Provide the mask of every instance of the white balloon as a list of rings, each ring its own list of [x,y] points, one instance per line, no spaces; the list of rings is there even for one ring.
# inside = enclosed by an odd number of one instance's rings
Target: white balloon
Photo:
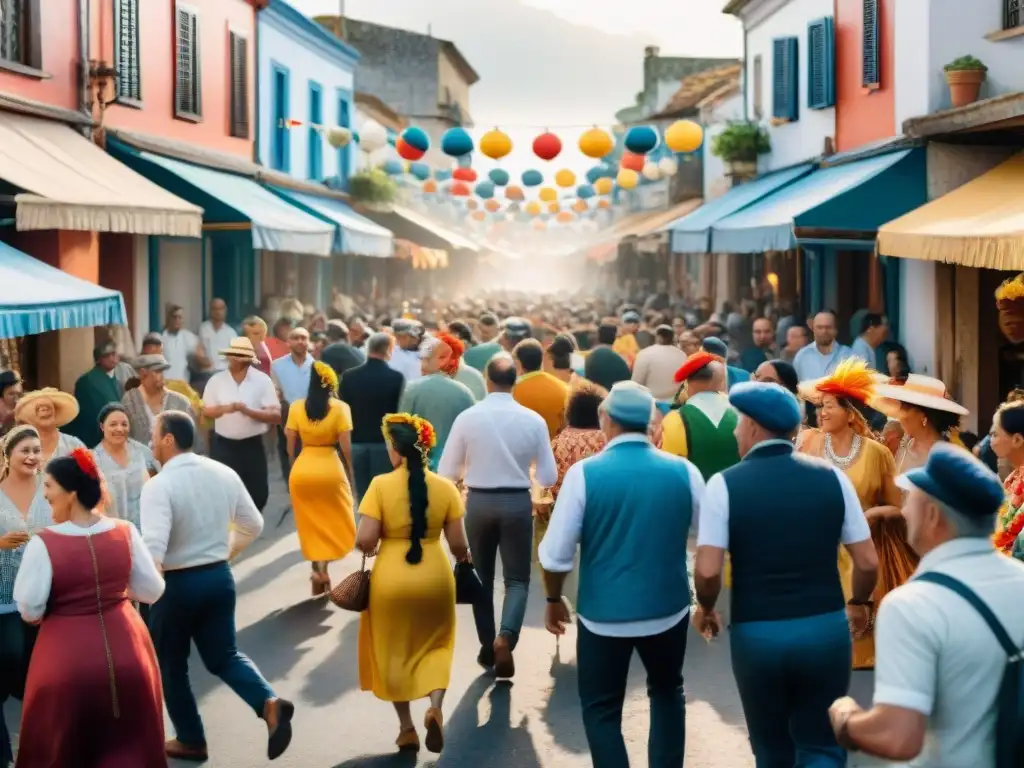
[[[678,162],[673,158],[669,157],[665,157],[658,163],[658,167],[662,175],[670,177],[676,174],[678,170]]]
[[[646,180],[653,181],[658,181],[661,177],[661,172],[658,165],[654,163],[648,163],[643,167],[642,174]]]
[[[335,126],[327,130],[326,137],[329,144],[336,149],[340,149],[348,145],[352,139],[352,133],[348,128],[341,126]]]
[[[376,150],[387,146],[388,142],[387,129],[381,124],[372,118],[365,121],[359,133],[360,137],[360,143],[364,151],[372,153]]]
[[[385,146],[377,148],[370,153],[368,159],[370,166],[375,168],[380,167],[392,159],[392,154],[393,148],[385,144]]]

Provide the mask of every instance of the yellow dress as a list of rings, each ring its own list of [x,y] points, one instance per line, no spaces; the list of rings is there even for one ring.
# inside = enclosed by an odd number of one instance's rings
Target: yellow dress
[[[407,469],[403,466],[390,473],[374,478],[360,504],[360,515],[382,522],[380,550],[373,564],[368,610],[360,615],[358,654],[361,688],[386,701],[415,701],[437,689],[448,689],[455,641],[455,584],[452,565],[440,539],[445,523],[464,517],[462,499],[454,483],[429,471],[426,475],[428,492],[427,533],[423,541],[422,561],[412,565],[405,560],[410,544],[411,521]]]
[[[305,398],[290,405],[286,428],[297,433],[302,443],[301,450],[290,472],[289,488],[301,550],[308,561],[333,561],[345,557],[354,547],[356,530],[354,521],[352,496],[347,477],[337,452],[338,441],[342,433],[352,430],[350,406],[339,400],[330,400],[328,415],[318,422],[311,422],[305,412]]]

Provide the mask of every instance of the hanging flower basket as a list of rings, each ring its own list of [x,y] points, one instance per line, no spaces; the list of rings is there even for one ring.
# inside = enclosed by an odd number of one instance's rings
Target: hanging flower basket
[[[385,212],[391,211],[398,196],[398,187],[394,180],[379,168],[361,170],[349,177],[348,188],[349,194],[352,200],[371,210]]]
[[[761,125],[752,121],[731,121],[726,128],[712,139],[711,152],[714,156],[721,158],[732,176],[741,177],[756,176],[758,156],[771,152],[771,143],[767,130]]]
[[[995,296],[1000,330],[1008,341],[1014,344],[1024,343],[1024,272],[1016,277],[1006,281],[997,289]]]

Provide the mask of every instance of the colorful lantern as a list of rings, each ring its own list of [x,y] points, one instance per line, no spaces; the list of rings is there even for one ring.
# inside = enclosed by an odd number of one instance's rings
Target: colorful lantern
[[[536,216],[540,215],[542,211],[542,207],[538,201],[531,201],[526,204],[524,211],[531,216]]]
[[[474,211],[478,209],[479,205],[478,201],[471,198],[466,201],[466,206],[467,210]]]
[[[425,152],[414,147],[408,144],[403,138],[399,137],[395,144],[395,148],[400,157],[406,160],[412,161],[416,161],[420,159],[424,156]]]
[[[576,176],[574,172],[568,169],[562,169],[555,174],[555,180],[558,187],[567,188],[574,186],[576,182]]]
[[[548,202],[556,201],[558,197],[558,193],[554,188],[548,187],[544,187],[539,192],[538,196],[541,201]]]
[[[556,201],[547,203],[547,209],[548,213],[554,214],[558,213],[561,209],[560,204]]]
[[[626,168],[620,170],[616,180],[617,185],[622,189],[631,190],[635,188],[639,182],[639,175],[636,171]]]
[[[523,172],[521,178],[522,184],[527,187],[536,187],[543,183],[543,174],[539,171],[530,169]]]
[[[401,133],[400,138],[410,147],[420,152],[421,156],[429,150],[430,146],[430,140],[428,135],[423,129],[416,126],[410,126]]]
[[[525,194],[521,187],[517,186],[509,186],[505,188],[505,195],[507,200],[514,201],[523,201],[525,198]]]
[[[468,184],[460,181],[455,181],[450,188],[450,195],[457,197],[468,197],[471,193],[471,189]]]
[[[485,203],[484,207],[488,212],[493,213],[497,213],[501,208],[501,204],[499,201],[492,199],[488,199]]]
[[[662,175],[658,164],[651,162],[645,164],[642,173],[643,177],[648,181],[654,182],[660,180]]]
[[[506,171],[499,168],[495,168],[490,171],[488,175],[491,182],[497,186],[506,186],[510,180],[510,174]]]
[[[481,222],[486,220],[486,212],[480,210],[472,211],[472,218],[476,221]]]
[[[573,222],[575,220],[575,216],[572,212],[564,211],[557,214],[556,219],[557,223],[566,224]]]
[[[586,200],[594,197],[595,193],[594,187],[588,184],[583,184],[578,187],[576,196],[582,200]]]
[[[609,209],[611,206],[611,201],[605,198],[603,198],[598,201],[598,209]]]
[[[458,167],[452,173],[452,178],[462,182],[472,183],[476,181],[478,177],[477,172],[471,168]]]
[[[630,152],[637,154],[644,155],[654,150],[658,145],[660,140],[657,130],[651,126],[634,126],[627,131],[624,142],[625,148]]]
[[[620,169],[627,169],[638,173],[642,171],[646,161],[644,155],[630,152],[624,152],[620,164]]]
[[[387,146],[388,142],[388,138],[387,129],[381,124],[371,118],[364,122],[360,131],[360,144],[363,150],[370,153]]]
[[[444,153],[451,157],[461,158],[472,153],[474,146],[473,140],[469,133],[464,129],[460,127],[456,127],[448,130],[443,134],[441,141],[441,148]]]
[[[703,143],[703,128],[698,124],[689,120],[681,120],[674,123],[667,128],[664,135],[664,143],[672,152],[681,153],[695,152]]]
[[[506,156],[511,153],[513,146],[512,140],[508,135],[496,128],[489,131],[482,136],[479,143],[479,148],[480,152],[491,159],[498,160]]]
[[[404,171],[404,166],[401,161],[393,159],[388,159],[381,167],[386,174],[390,176],[396,176],[401,175]]]
[[[336,149],[341,149],[349,145],[353,139],[353,132],[348,128],[341,126],[336,126],[326,130],[326,137],[329,144]]]
[[[594,184],[594,189],[597,194],[602,195],[608,195],[613,191],[614,185],[612,178],[599,178]]]
[[[608,155],[614,149],[615,143],[613,138],[608,132],[596,127],[594,127],[585,132],[580,136],[579,143],[579,149],[585,156],[596,159],[602,158]]]
[[[436,169],[434,172],[434,178],[438,181],[446,181],[452,178],[452,171],[445,169]]]
[[[678,171],[678,164],[674,158],[670,157],[665,157],[658,162],[658,167],[662,175],[666,177],[674,176]]]
[[[543,160],[550,161],[556,158],[562,150],[562,144],[561,140],[556,134],[549,132],[545,132],[536,137],[533,143],[533,150],[536,155]]]
[[[438,192],[438,185],[436,181],[432,180],[428,180],[423,183],[422,191],[426,194],[432,194]]]
[[[489,199],[494,196],[495,188],[494,184],[489,181],[482,181],[475,186],[475,194],[482,199]]]
[[[615,170],[610,166],[606,164],[600,164],[589,169],[586,175],[588,181],[592,184],[603,178],[613,179],[615,176]]]
[[[583,213],[589,211],[589,207],[585,200],[580,199],[575,202],[572,208],[575,212],[579,213]]]
[[[409,172],[417,179],[421,181],[425,181],[431,177],[431,168],[427,163],[415,162],[410,165]]]

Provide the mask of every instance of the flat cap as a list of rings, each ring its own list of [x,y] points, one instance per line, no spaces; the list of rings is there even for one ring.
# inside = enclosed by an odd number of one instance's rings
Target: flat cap
[[[913,469],[897,478],[896,485],[905,490],[919,489],[942,504],[966,516],[983,517],[996,514],[1005,502],[1005,491],[998,476],[965,449],[946,443],[939,443],[932,448],[923,467]]]
[[[612,387],[604,401],[602,407],[610,418],[617,423],[627,428],[638,429],[646,428],[651,422],[655,407],[654,397],[646,387],[631,381],[622,381],[617,383]]]
[[[703,349],[711,354],[721,358],[723,361],[727,359],[729,353],[728,346],[719,338],[711,336],[704,339],[702,343]]]
[[[800,425],[803,415],[799,401],[792,393],[775,383],[757,382],[750,381],[737,384],[729,391],[729,402],[737,411],[751,419],[766,429],[777,434],[788,434]]]
[[[406,334],[418,338],[422,338],[424,334],[424,326],[416,320],[402,319],[395,319],[392,325],[392,329],[395,334]]]

